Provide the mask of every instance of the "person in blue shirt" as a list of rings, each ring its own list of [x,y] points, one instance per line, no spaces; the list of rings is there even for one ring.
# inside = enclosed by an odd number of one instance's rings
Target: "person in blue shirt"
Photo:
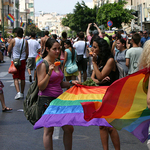
[[[144,44],[147,40],[150,40],[150,36],[149,38],[147,31],[144,31],[143,33],[143,37],[141,39],[141,44],[142,48]]]

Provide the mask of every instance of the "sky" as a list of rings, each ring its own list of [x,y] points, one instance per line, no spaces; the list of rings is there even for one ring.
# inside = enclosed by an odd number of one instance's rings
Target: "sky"
[[[73,9],[74,9],[77,2],[79,2],[81,5],[82,0],[34,0],[35,14],[35,15],[39,15],[39,12],[42,11],[45,13],[50,13],[55,12],[59,14],[64,14],[73,13]],[[86,4],[88,7],[92,7],[93,1],[94,0],[83,0]]]

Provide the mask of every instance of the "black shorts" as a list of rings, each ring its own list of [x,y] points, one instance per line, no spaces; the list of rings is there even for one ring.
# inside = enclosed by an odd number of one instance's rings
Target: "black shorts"
[[[78,71],[81,71],[86,72],[87,68],[87,58],[83,58],[82,61],[78,62],[77,63],[78,67]]]

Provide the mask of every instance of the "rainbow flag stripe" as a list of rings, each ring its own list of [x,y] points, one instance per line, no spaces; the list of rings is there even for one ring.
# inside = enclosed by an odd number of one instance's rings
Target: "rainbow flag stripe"
[[[51,127],[58,126],[60,127],[65,125],[82,126],[92,126],[90,125],[97,126],[107,126],[111,127],[108,123],[104,118],[95,118],[88,122],[84,120],[84,116],[83,109],[81,103],[81,102],[96,101],[101,102],[104,95],[108,86],[104,87],[93,87],[80,85],[76,85],[66,91],[62,94],[56,99],[51,102],[49,106],[46,110],[42,117],[38,120],[34,126],[34,129],[36,129],[44,127]]]
[[[15,21],[14,16],[9,13],[7,16],[8,19],[13,23]]]
[[[42,57],[38,54],[36,57],[35,62],[36,60],[36,69],[43,61]]]
[[[5,41],[2,37],[1,40],[1,42],[4,42]]]
[[[24,27],[25,25],[25,23],[21,22],[20,25],[20,27]]]
[[[94,118],[106,118],[107,121],[114,127],[119,130],[125,129],[131,133],[136,137],[142,142],[145,142],[148,136],[148,130],[150,123],[150,111],[147,107],[147,98],[148,80],[150,73],[150,68],[145,68],[133,74],[123,78],[116,81],[111,85],[110,85],[105,94],[102,101],[101,105],[97,102],[92,102],[82,103],[82,104],[84,111],[84,117],[86,121],[88,121]]]

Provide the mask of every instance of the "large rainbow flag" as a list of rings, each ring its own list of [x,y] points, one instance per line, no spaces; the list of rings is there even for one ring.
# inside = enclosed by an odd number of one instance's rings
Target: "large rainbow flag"
[[[65,125],[82,126],[92,126],[90,125],[97,126],[107,126],[111,127],[108,123],[104,118],[95,118],[88,122],[84,120],[84,116],[83,109],[81,103],[82,102],[97,101],[101,103],[103,97],[108,87],[102,86],[104,87],[96,86],[90,86],[76,85],[66,91],[62,94],[56,99],[51,102],[49,106],[46,110],[42,117],[38,120],[34,126],[34,129],[37,129],[43,127],[52,127],[56,126],[60,127]]]
[[[102,103],[96,102],[90,102],[82,103],[82,104],[84,111],[84,117],[86,121],[88,121],[94,118],[106,118],[107,121],[114,127],[119,130],[124,129],[128,131],[138,138],[141,142],[143,142],[147,139],[148,135],[148,130],[150,123],[150,111],[147,106],[147,98],[148,80],[150,73],[150,68],[145,68],[133,74],[123,78],[116,81],[111,85],[110,85],[105,94],[103,98]]]

